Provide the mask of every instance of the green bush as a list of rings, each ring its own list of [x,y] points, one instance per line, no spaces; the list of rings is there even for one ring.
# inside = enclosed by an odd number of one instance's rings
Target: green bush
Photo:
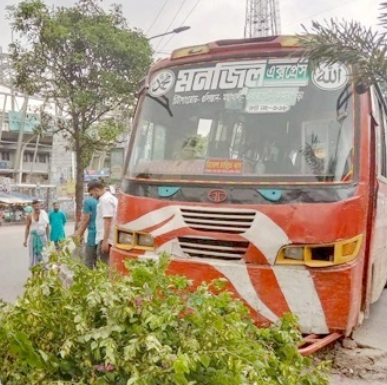
[[[163,255],[158,262],[128,262],[131,275],[108,277],[106,267],[102,266],[93,271],[69,259],[62,260],[74,271],[73,284],[68,288],[63,285],[56,268],[48,271],[38,266],[27,284],[25,293],[14,305],[0,305],[0,375],[4,385],[84,385],[88,384],[107,385],[248,385],[327,385],[325,364],[314,363],[312,359],[300,356],[297,347],[300,337],[294,317],[288,315],[271,328],[261,329],[255,327],[248,315],[248,309],[239,301],[234,300],[229,293],[220,291],[225,282],[219,281],[193,289],[185,277],[165,275],[169,259]]]

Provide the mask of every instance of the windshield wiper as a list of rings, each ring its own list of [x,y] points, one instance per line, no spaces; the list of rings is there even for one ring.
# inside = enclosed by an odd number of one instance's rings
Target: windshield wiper
[[[159,97],[155,97],[147,93],[146,96],[150,98],[166,109],[170,117],[173,117],[173,114],[170,107],[169,100],[166,96]],[[162,100],[163,99],[165,100]]]
[[[353,94],[349,84],[346,85],[346,86],[340,94],[337,100],[336,105],[336,112],[337,116],[336,118],[337,122],[342,123],[348,116],[348,111],[347,113],[349,99],[351,98]],[[344,109],[341,113],[341,110],[344,106]]]

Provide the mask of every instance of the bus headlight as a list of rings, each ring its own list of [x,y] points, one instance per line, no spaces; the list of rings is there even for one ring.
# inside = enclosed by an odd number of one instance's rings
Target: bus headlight
[[[134,249],[134,248],[147,250],[154,249],[154,239],[150,234],[138,233],[129,230],[118,228],[116,228],[116,247],[119,249],[126,250],[128,251]]]
[[[278,254],[276,262],[277,265],[305,265],[311,267],[327,267],[350,262],[356,258],[359,254],[362,242],[362,235],[359,235],[351,239],[328,244],[314,245],[291,245],[283,247]]]
[[[127,232],[125,232],[118,230],[117,241],[118,244],[127,245],[132,245],[133,243],[134,237],[133,233]]]
[[[154,245],[154,241],[152,236],[147,234],[137,234],[137,242],[136,242],[138,246],[147,247],[153,247]]]
[[[304,257],[304,248],[302,247],[288,247],[283,249],[283,255],[286,260],[292,260],[299,261],[303,261]]]

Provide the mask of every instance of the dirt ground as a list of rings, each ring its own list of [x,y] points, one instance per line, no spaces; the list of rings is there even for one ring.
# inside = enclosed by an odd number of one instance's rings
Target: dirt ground
[[[368,384],[377,385],[387,385],[387,351],[379,349],[358,345],[354,340],[345,341],[344,346],[338,342],[331,351],[327,351],[321,356],[332,362],[332,377],[330,383],[332,385],[364,385]]]

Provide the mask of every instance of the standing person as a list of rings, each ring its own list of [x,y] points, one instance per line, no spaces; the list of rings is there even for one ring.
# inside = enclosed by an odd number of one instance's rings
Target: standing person
[[[74,233],[74,237],[80,239],[82,238],[87,228],[88,232],[87,239],[85,247],[85,263],[87,267],[91,268],[91,269],[95,267],[97,259],[96,227],[96,223],[97,207],[98,201],[94,197],[90,195],[83,203],[83,208],[80,226],[79,226],[78,230]]]
[[[29,251],[29,268],[33,268],[35,266],[39,263],[43,261],[43,250],[47,245],[47,241],[49,233],[49,220],[48,215],[45,211],[41,209],[41,205],[39,201],[35,200],[32,203],[33,212],[29,215],[27,217],[25,233],[24,248],[28,245]]]
[[[58,244],[66,238],[65,231],[65,225],[67,221],[65,213],[61,210],[58,201],[53,204],[53,211],[50,212],[49,217],[49,223],[51,227],[50,237],[50,241],[54,243],[57,250],[61,247]]]
[[[113,196],[110,192],[105,190],[104,184],[100,181],[93,181],[88,183],[88,190],[93,197],[98,200],[96,222],[96,228],[97,232],[96,236],[97,250],[97,258],[105,263],[109,263],[109,256],[110,248],[113,243],[113,238],[112,234],[113,228],[113,220],[116,214],[117,202],[117,198]]]

